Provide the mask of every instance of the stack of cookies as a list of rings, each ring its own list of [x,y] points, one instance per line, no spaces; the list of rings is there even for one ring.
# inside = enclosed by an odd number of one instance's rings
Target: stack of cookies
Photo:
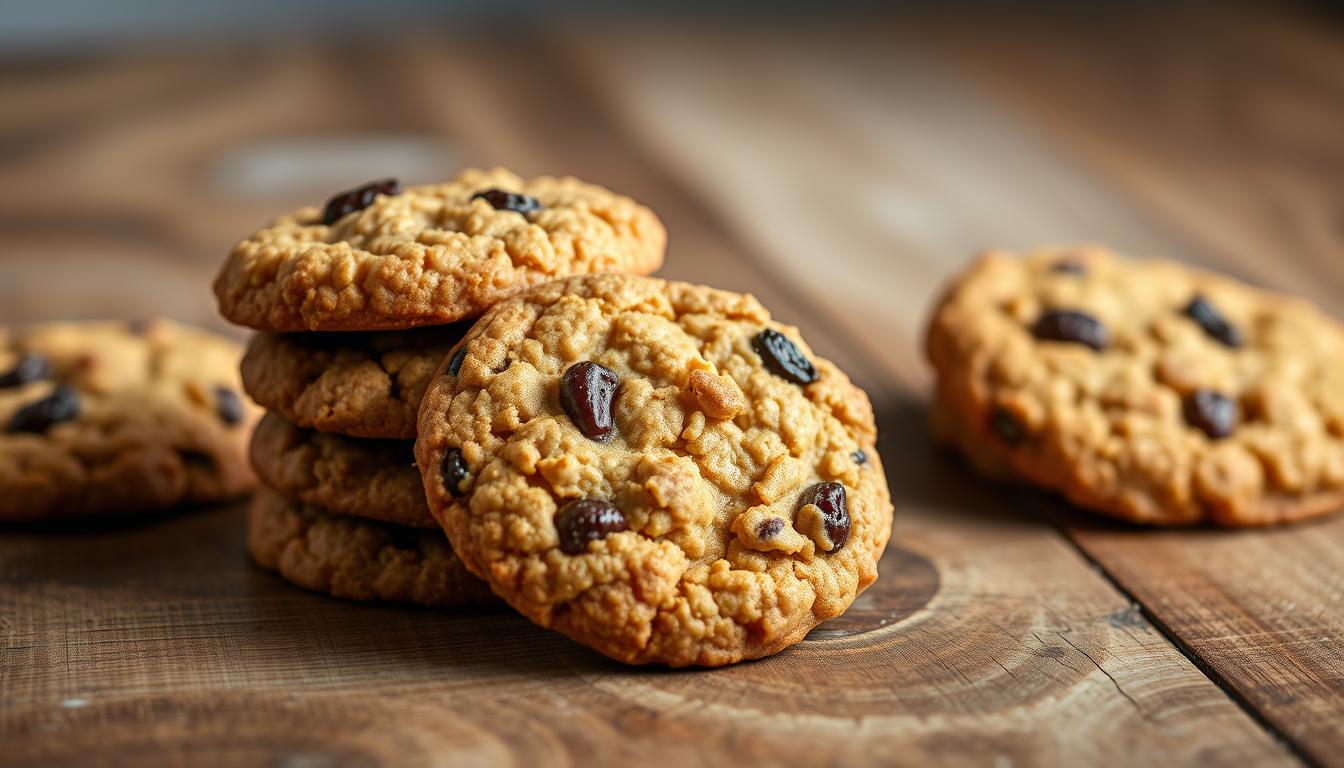
[[[417,409],[431,377],[476,316],[501,299],[554,278],[590,272],[651,272],[661,264],[666,235],[657,217],[634,201],[571,178],[522,179],[506,171],[467,171],[449,183],[401,190],[396,180],[380,181],[333,197],[322,209],[302,208],[236,245],[214,285],[222,314],[231,321],[258,330],[241,364],[244,388],[267,412],[252,437],[250,457],[262,485],[248,512],[248,544],[255,561],[299,585],[348,599],[401,601],[443,607],[491,600],[488,587],[465,570],[427,509],[413,454]]]
[[[238,245],[215,284],[222,311],[231,320],[260,330],[242,364],[246,389],[269,412],[255,432],[251,457],[264,486],[250,509],[249,546],[256,561],[303,586],[347,598],[400,600],[442,606],[500,598],[530,619],[624,662],[719,665],[775,653],[802,639],[819,622],[841,614],[874,579],[891,530],[891,504],[878,455],[873,410],[866,395],[832,364],[812,354],[797,329],[779,323],[751,296],[641,276],[660,265],[666,235],[654,214],[629,199],[572,179],[523,179],[504,171],[468,172],[448,184],[400,190],[394,182],[376,183],[333,198],[324,209],[302,209]]]

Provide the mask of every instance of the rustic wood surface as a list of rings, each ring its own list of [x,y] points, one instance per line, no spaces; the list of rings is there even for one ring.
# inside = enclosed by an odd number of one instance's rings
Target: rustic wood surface
[[[374,176],[428,182],[467,164],[507,164],[525,173],[572,172],[632,194],[657,209],[672,233],[666,275],[754,293],[872,393],[898,516],[879,582],[846,614],[780,656],[719,671],[626,669],[503,611],[459,614],[345,603],[298,591],[246,562],[238,506],[130,525],[0,530],[0,764],[201,763],[300,765],[437,764],[1295,764],[1344,765],[1344,518],[1270,532],[1146,531],[1101,522],[1048,499],[978,481],[926,439],[921,326],[940,283],[982,246],[1091,241],[1203,263],[1307,296],[1344,315],[1344,92],[1344,35],[1336,22],[1297,11],[1236,8],[1106,18],[896,19],[797,28],[576,25],[518,41],[473,37],[379,45],[102,54],[0,67],[0,322],[160,313],[220,328],[207,285],[228,245],[272,215]]]

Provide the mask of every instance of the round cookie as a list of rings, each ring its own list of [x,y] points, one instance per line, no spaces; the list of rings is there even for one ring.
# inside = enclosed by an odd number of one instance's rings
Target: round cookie
[[[258,333],[249,344],[241,366],[245,390],[262,406],[303,427],[358,437],[415,439],[417,409],[431,376],[470,325],[463,323],[410,330],[367,333]]]
[[[430,505],[465,564],[522,614],[623,662],[713,666],[768,655],[799,641],[817,623],[842,613],[873,579],[891,527],[891,503],[874,442],[874,420],[869,398],[828,361],[813,357],[794,329],[775,323],[755,298],[682,283],[627,276],[590,276],[552,283],[490,309],[434,380],[422,404],[416,451]]]
[[[0,331],[0,521],[32,521],[62,517],[155,512],[181,504],[221,501],[241,495],[255,484],[246,456],[249,428],[260,412],[241,398],[237,368],[241,347],[231,340],[162,320],[143,322],[63,323]]]
[[[263,483],[288,497],[338,514],[351,515],[414,527],[438,528],[427,508],[420,476],[414,465],[412,441],[359,439],[301,429],[270,412],[260,422],[253,436],[250,452],[252,464]]]
[[[1164,260],[1126,260],[1099,248],[1045,249],[1020,256],[990,251],[953,283],[933,318],[927,338],[928,355],[937,373],[934,429],[986,472],[1016,478],[1062,494],[1079,506],[1143,524],[1178,525],[1208,522],[1226,526],[1253,526],[1296,520],[1344,507],[1344,328],[1308,303]]]
[[[253,497],[247,516],[247,546],[256,563],[301,587],[340,598],[363,601],[381,600],[437,607],[457,607],[489,604],[496,601],[485,584],[467,572],[440,531],[411,528],[349,517],[329,515],[316,508],[288,501],[265,487]]]
[[[570,177],[541,177],[525,180],[503,169],[466,171],[450,182],[401,190],[394,179],[376,183],[332,197],[325,210],[303,207],[236,245],[213,285],[222,314],[234,323],[272,331],[395,329],[452,322],[477,316],[494,303],[527,288],[562,276],[605,272],[646,274],[660,267],[667,234],[655,214],[631,199]]]

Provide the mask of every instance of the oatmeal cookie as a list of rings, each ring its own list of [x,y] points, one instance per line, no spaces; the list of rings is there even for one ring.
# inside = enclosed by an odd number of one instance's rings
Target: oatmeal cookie
[[[241,347],[230,340],[163,320],[142,322],[60,323],[0,332],[0,521],[31,521],[62,517],[155,512],[181,504],[220,501],[243,494],[255,483],[246,458],[248,431],[260,411],[241,397],[237,367]]]
[[[334,512],[415,527],[438,528],[427,509],[420,476],[414,465],[412,441],[359,439],[301,429],[271,412],[263,417],[253,436],[250,453],[253,466],[263,483],[290,498]]]
[[[1124,259],[1098,247],[1037,250],[1024,256],[988,252],[953,283],[934,316],[927,337],[927,352],[937,374],[934,430],[982,469],[1058,492],[1082,507],[1142,524],[1179,525],[1207,522],[1227,526],[1257,526],[1306,518],[1340,508],[1344,498],[1344,328],[1309,303],[1168,261]]]
[[[892,509],[875,442],[874,418],[868,397],[829,361],[813,356],[794,328],[779,325],[753,297],[651,278],[604,275],[554,282],[490,309],[431,383],[421,409],[416,451],[431,508],[468,567],[522,614],[623,662],[714,666],[775,653],[800,640],[817,623],[842,613],[877,576],[877,563],[889,537]]]
[[[248,511],[247,546],[256,564],[279,573],[285,579],[301,587],[349,600],[401,602],[436,607],[455,607],[490,604],[496,601],[485,584],[467,572],[440,531],[412,528],[356,518],[328,514],[314,507],[293,503],[265,487],[254,496]]]
[[[249,395],[266,408],[303,427],[358,437],[413,439],[416,433],[416,414],[428,380],[470,324],[463,323],[404,331],[361,333],[258,333],[252,340],[242,361],[242,380]]]
[[[222,314],[232,322],[264,330],[376,330],[442,324],[477,316],[495,302],[540,283],[570,275],[606,272],[648,274],[662,263],[666,232],[655,214],[633,200],[570,177],[523,179],[501,168],[489,171],[469,170],[447,183],[403,189],[392,179],[336,195],[324,209],[302,208],[236,245],[213,285]]]

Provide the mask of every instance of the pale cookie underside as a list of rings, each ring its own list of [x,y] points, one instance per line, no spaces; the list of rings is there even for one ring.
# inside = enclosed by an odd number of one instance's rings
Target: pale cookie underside
[[[249,552],[256,562],[302,588],[349,600],[411,603],[440,609],[492,604],[496,601],[485,584],[465,569],[440,531],[419,529],[330,514],[310,506],[293,504],[265,487],[255,495],[248,510],[247,539]]]
[[[379,195],[371,205],[328,226],[321,223],[318,208],[300,209],[236,245],[214,284],[222,315],[236,323],[273,331],[394,329],[447,323],[476,316],[496,302],[540,283],[570,275],[605,272],[647,274],[661,266],[667,234],[655,214],[631,199],[573,178],[541,177],[525,180],[498,168],[491,171],[466,171],[449,183],[409,188],[394,196]],[[496,208],[473,195],[491,188],[527,194],[541,202],[542,210],[525,213]]]
[[[814,624],[841,613],[876,576],[876,564],[890,533],[891,511],[868,398],[829,362],[812,356],[793,329],[778,325],[752,297],[648,278],[602,276],[560,281],[493,309],[472,330],[458,376],[437,375],[422,405],[417,452],[432,510],[467,563],[522,614],[624,662],[715,665],[771,654],[799,641]],[[559,403],[560,377],[569,366],[586,359],[607,366],[620,378],[614,405],[614,436],[603,444],[581,434]],[[821,480],[844,483],[852,525],[847,544],[829,554],[794,522],[802,492]],[[579,555],[561,551],[555,517],[561,504],[579,498],[605,499],[621,510],[630,528],[589,542]],[[816,366],[818,381],[803,387],[765,369],[751,339],[767,328],[787,334]],[[449,449],[459,449],[470,470],[463,500],[452,499],[440,474]]]
[[[1079,506],[1136,522],[1169,525],[1208,522],[1230,526],[1264,525],[1316,516],[1344,507],[1344,366],[1344,329],[1310,304],[1170,262],[1123,260],[1099,248],[1046,249],[1025,256],[989,253],[955,282],[931,322],[927,350],[937,372],[935,427],[941,437],[959,447],[978,468],[1060,492]],[[1099,353],[1079,344],[1037,340],[1030,329],[1044,311],[1061,309],[1086,312],[1103,324],[1111,341]],[[1192,414],[1196,392],[1216,392],[1235,405],[1234,426],[1226,436],[1209,435]],[[1235,344],[1204,328],[1186,309],[1198,295],[1234,330]]]

